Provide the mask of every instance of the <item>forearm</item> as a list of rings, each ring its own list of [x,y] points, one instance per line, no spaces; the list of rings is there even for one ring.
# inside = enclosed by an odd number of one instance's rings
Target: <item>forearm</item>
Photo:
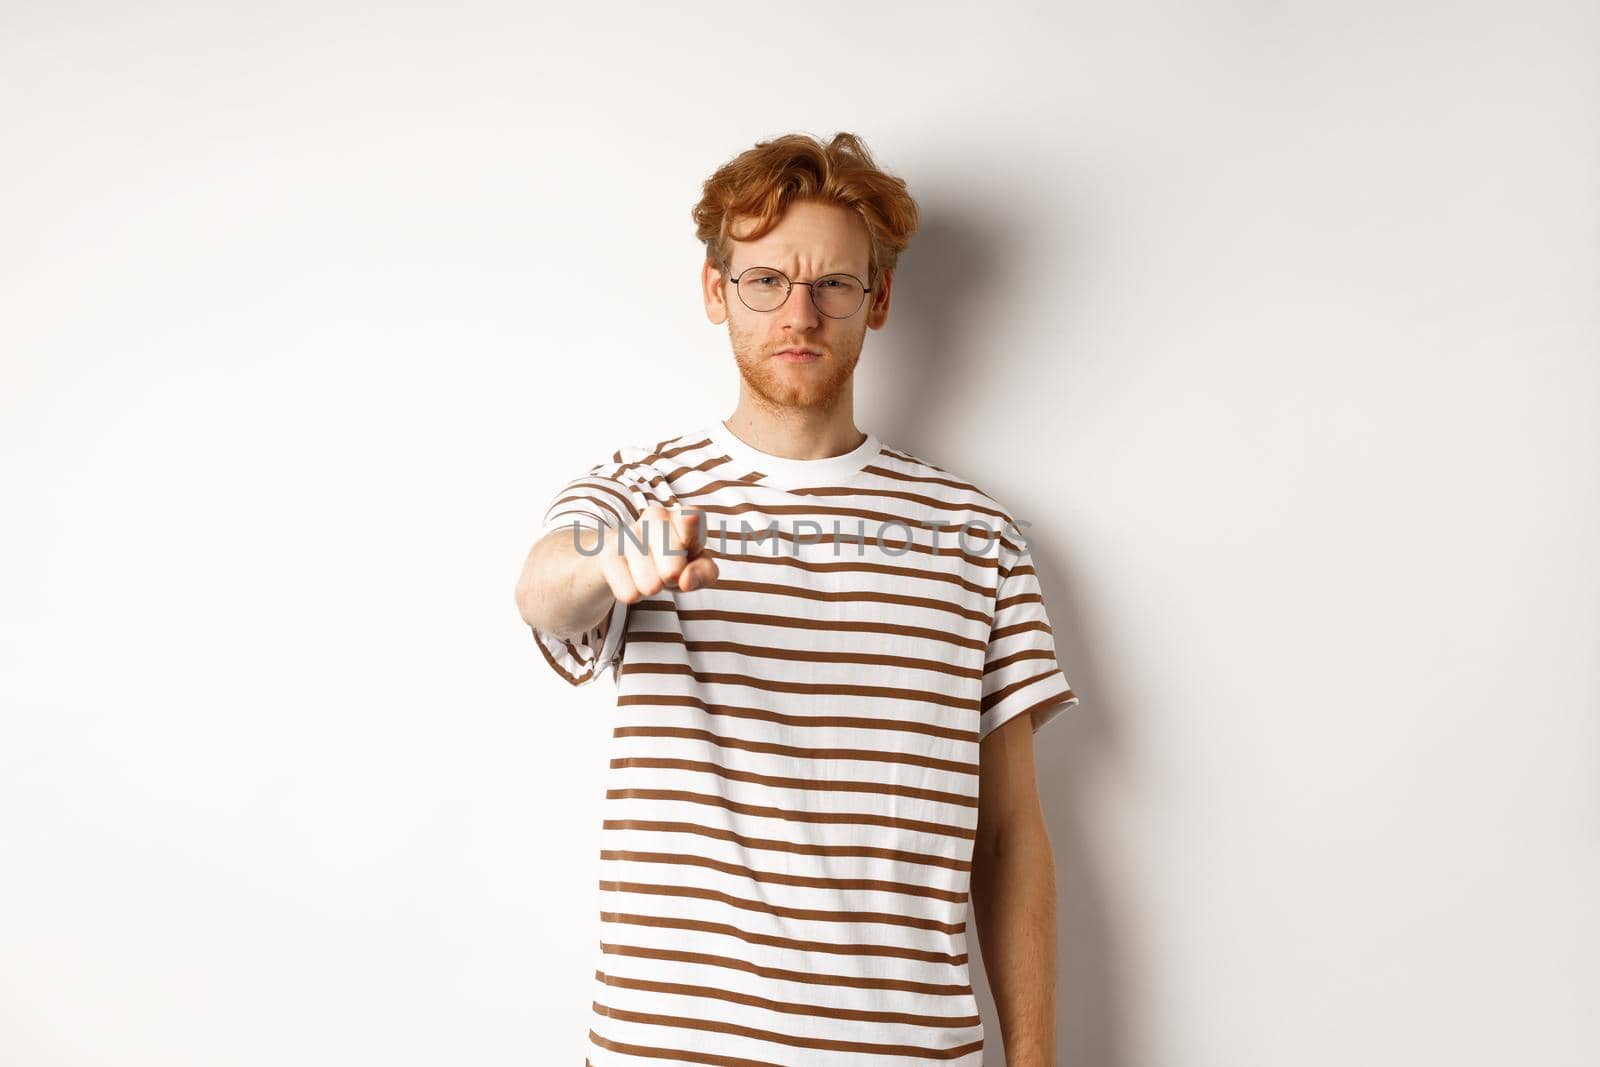
[[[1056,1067],[1055,1029],[1056,951],[1056,880],[1048,833],[1041,820],[1013,827],[989,849],[975,857],[971,894],[985,969],[1001,1024],[1008,1067]]]
[[[599,568],[596,548],[603,534],[587,527],[580,527],[575,534],[571,529],[555,530],[535,544],[529,554],[515,591],[517,605],[525,624],[559,637],[570,637],[597,626],[614,605],[615,597]]]

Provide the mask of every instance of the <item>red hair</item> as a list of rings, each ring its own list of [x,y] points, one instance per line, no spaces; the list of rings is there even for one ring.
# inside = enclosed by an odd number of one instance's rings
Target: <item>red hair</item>
[[[826,145],[807,134],[789,133],[759,143],[720,166],[703,184],[701,198],[691,212],[697,238],[704,243],[708,260],[726,273],[733,240],[758,240],[778,224],[790,202],[806,200],[835,204],[855,211],[866,222],[870,243],[868,286],[875,286],[880,273],[892,271],[918,226],[919,210],[904,181],[879,168],[858,135],[838,131]],[[735,216],[755,217],[756,228],[735,238],[728,230]]]

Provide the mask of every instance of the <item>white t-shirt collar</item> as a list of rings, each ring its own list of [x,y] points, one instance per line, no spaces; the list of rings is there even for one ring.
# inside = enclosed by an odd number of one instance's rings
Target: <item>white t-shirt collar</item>
[[[881,453],[881,443],[875,435],[867,430],[865,440],[852,451],[836,456],[809,460],[780,457],[759,450],[741,440],[730,431],[721,419],[716,419],[707,427],[706,436],[740,465],[766,475],[760,484],[789,489],[825,486],[842,483],[857,473]]]

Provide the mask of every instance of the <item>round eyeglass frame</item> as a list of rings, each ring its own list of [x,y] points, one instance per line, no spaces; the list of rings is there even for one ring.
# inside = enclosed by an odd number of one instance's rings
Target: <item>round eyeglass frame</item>
[[[799,285],[807,286],[811,301],[818,314],[835,319],[847,319],[856,314],[865,303],[867,293],[873,291],[861,279],[847,272],[832,272],[810,282],[805,282],[792,280],[780,270],[768,267],[750,266],[736,276],[727,277],[727,281],[732,284],[742,304],[750,310],[760,313],[768,313],[776,311],[784,305],[791,294],[794,286]],[[848,277],[862,286],[862,297],[856,308],[846,315],[830,315],[822,310],[816,302],[813,287],[817,282],[833,276]],[[739,288],[738,284],[741,278],[751,271],[763,271],[777,276],[783,279],[785,284],[783,299],[771,309],[759,309],[751,308]]]

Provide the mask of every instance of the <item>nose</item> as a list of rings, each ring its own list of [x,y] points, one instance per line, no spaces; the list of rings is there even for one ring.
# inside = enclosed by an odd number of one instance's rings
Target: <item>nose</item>
[[[791,284],[787,298],[775,314],[780,320],[778,325],[783,328],[803,332],[814,329],[821,324],[822,317],[816,308],[811,296],[811,286],[803,284]]]

